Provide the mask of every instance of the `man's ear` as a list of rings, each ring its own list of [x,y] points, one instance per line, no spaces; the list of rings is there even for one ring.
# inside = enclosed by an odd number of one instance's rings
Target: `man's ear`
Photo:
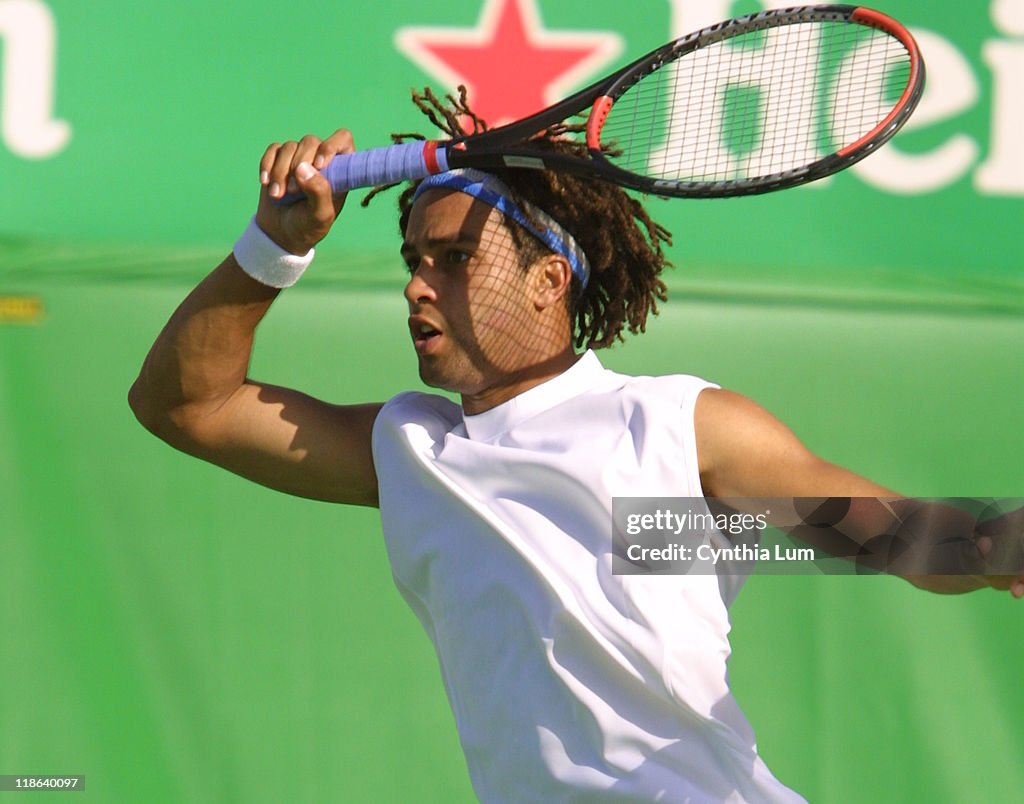
[[[564,256],[556,254],[547,254],[536,261],[531,269],[534,291],[534,304],[538,310],[564,304],[564,300],[569,293],[573,274],[570,263]]]

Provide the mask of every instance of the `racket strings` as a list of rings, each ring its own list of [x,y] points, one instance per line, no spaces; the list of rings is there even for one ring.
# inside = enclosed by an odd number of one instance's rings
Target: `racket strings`
[[[687,182],[731,182],[758,179],[799,170],[866,137],[888,117],[910,77],[910,57],[901,42],[884,32],[861,25],[818,21],[749,31],[698,49],[643,77],[616,100],[602,131],[602,142],[614,143],[619,152],[613,163],[627,171],[661,180]]]

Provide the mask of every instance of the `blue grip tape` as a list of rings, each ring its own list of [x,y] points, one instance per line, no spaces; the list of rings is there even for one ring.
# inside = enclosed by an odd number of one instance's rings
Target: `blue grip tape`
[[[420,179],[439,171],[428,168],[424,153],[428,144],[420,141],[356,152],[352,154],[336,156],[323,171],[335,192],[342,192],[352,189]],[[435,151],[439,169],[444,172],[447,168],[443,145]]]
[[[334,193],[346,192],[353,189],[420,179],[438,172],[446,172],[448,168],[445,146],[432,142],[416,141],[352,153],[335,155],[322,172],[329,182]],[[278,203],[288,205],[304,198],[302,192],[286,194]],[[429,165],[427,158],[428,148],[434,153]]]

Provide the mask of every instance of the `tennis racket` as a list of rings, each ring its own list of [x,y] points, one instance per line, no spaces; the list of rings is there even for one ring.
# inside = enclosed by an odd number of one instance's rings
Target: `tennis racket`
[[[925,71],[917,45],[905,26],[877,11],[845,4],[783,8],[735,18],[668,43],[589,87],[527,118],[475,135],[444,141],[419,141],[337,156],[323,170],[336,192],[415,179],[458,168],[527,168],[563,171],[608,181],[647,194],[671,197],[723,197],[763,193],[802,184],[835,173],[865,157],[892,137],[908,119],[923,92]],[[530,139],[540,131],[589,110],[584,133],[589,157],[556,155],[531,148]]]

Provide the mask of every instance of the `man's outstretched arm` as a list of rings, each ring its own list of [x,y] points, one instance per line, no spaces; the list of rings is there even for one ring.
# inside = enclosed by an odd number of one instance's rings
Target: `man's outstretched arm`
[[[828,462],[809,451],[789,429],[767,411],[742,396],[723,390],[705,390],[698,399],[695,420],[702,485],[706,495],[737,501],[764,498],[795,501],[799,498],[851,498],[852,502],[830,529],[792,528],[797,520],[772,523],[801,539],[810,532],[817,540],[817,545],[830,552],[830,545],[861,545],[869,557],[868,567],[902,576],[916,586],[938,593],[959,593],[987,587],[1010,591],[1015,598],[1024,597],[1024,567],[1020,560],[1024,538],[1024,513],[1017,511],[982,524],[971,515],[950,506],[906,498],[844,468]],[[956,569],[954,574],[928,573],[937,565]]]
[[[232,253],[188,295],[167,323],[150,350],[129,395],[130,406],[142,425],[172,446],[262,484],[290,494],[343,503],[376,505],[377,489],[370,444],[372,427],[380,405],[335,406],[295,391],[253,381],[247,376],[256,328],[280,291],[249,276]],[[292,254],[305,254],[328,233],[343,204],[344,197],[333,197],[325,179],[311,167],[325,165],[334,154],[352,151],[351,135],[341,130],[323,142],[313,137],[268,148],[260,164],[261,193],[255,222],[274,243]],[[290,206],[279,206],[272,202],[291,185],[300,188],[309,199]]]

